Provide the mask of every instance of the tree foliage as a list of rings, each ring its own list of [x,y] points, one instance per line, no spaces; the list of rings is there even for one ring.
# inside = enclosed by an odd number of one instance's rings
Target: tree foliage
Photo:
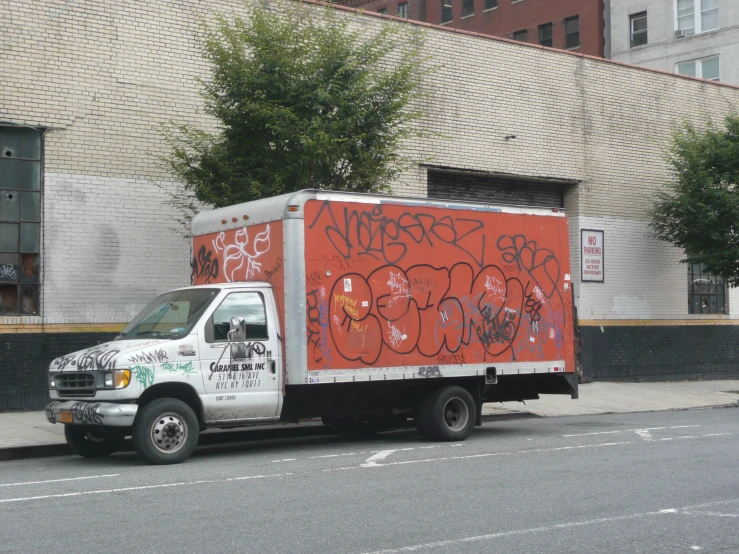
[[[660,193],[650,212],[652,228],[656,237],[673,244],[687,252],[683,262],[694,264],[703,264],[708,272],[720,276],[732,286],[739,286],[739,156],[739,116],[731,115],[725,118],[725,127],[721,128],[709,122],[705,130],[699,130],[689,123],[684,124],[675,134],[669,153],[669,161],[673,171],[673,178],[664,192]]]
[[[387,24],[369,38],[350,28],[348,17],[332,8],[309,6],[289,0],[265,3],[248,2],[246,16],[230,20],[219,15],[211,25],[202,22],[200,48],[211,69],[210,78],[199,81],[206,113],[217,121],[217,132],[209,132],[191,125],[169,125],[164,135],[172,151],[161,159],[168,170],[184,183],[184,193],[170,197],[172,206],[189,207],[188,195],[213,208],[308,188],[363,192],[390,193],[390,184],[410,161],[400,154],[402,142],[421,133],[411,124],[423,114],[412,101],[423,95],[421,85],[426,65],[421,53],[423,34],[410,26]]]

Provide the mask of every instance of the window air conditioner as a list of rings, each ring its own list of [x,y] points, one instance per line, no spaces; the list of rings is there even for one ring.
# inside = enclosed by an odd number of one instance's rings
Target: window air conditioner
[[[694,35],[695,33],[695,28],[688,28],[684,30],[686,31],[685,32],[686,36],[689,35]]]
[[[685,37],[685,33],[686,34],[684,29],[677,29],[679,30],[675,30],[674,36],[676,37],[674,38],[680,38]]]

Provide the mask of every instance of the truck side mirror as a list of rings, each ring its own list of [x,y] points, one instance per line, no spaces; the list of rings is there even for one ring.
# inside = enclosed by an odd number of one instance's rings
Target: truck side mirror
[[[230,330],[228,335],[229,341],[238,342],[245,342],[247,334],[246,329],[246,322],[244,317],[240,316],[233,316],[230,321]]]

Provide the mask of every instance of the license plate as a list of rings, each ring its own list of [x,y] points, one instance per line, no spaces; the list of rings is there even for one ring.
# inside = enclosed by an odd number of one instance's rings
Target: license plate
[[[60,413],[60,422],[63,423],[73,423],[73,414],[71,411],[65,410],[61,410]]]

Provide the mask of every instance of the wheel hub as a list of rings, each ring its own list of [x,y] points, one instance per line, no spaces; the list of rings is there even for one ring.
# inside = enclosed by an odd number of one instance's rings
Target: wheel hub
[[[459,398],[453,398],[448,401],[444,407],[444,421],[448,428],[453,431],[460,431],[466,427],[469,419],[469,410],[465,402]]]
[[[153,424],[151,430],[152,443],[161,452],[169,454],[176,452],[184,446],[187,438],[188,430],[187,425],[183,418],[178,414],[172,413],[165,413],[156,419]]]

